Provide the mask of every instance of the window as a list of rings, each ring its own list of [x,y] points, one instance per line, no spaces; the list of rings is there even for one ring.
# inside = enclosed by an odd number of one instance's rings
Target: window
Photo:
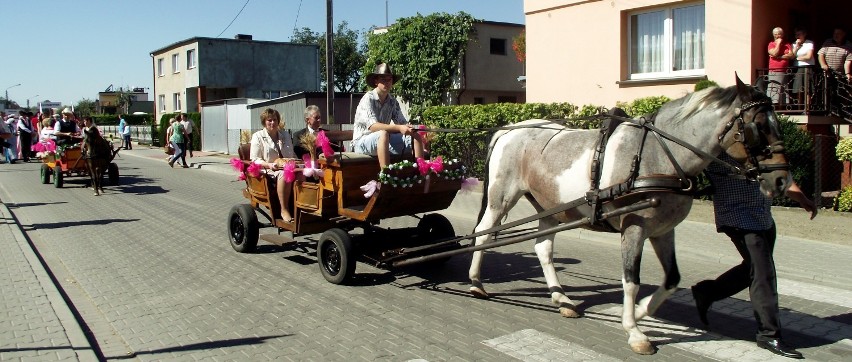
[[[517,103],[517,98],[514,96],[498,96],[498,98],[497,102],[500,103]]]
[[[186,59],[187,57],[187,63],[186,68],[188,69],[192,69],[196,67],[195,53],[195,49],[191,49],[187,51]]]
[[[280,91],[263,91],[263,98],[268,99],[273,99],[278,98],[282,96],[282,92]]]
[[[484,104],[484,100],[483,97],[474,97],[473,100],[473,104]]]
[[[498,38],[490,38],[490,54],[497,55],[506,55],[506,46],[507,40]]]
[[[704,75],[705,39],[706,33],[704,4],[688,5],[631,14],[629,18],[629,43],[630,79],[641,79]]]
[[[160,106],[160,108],[159,106],[161,112],[165,112],[166,110],[165,95],[158,95],[158,102]]]
[[[178,73],[179,71],[179,55],[180,54],[176,53],[172,55],[172,67],[173,73]]]
[[[157,68],[158,76],[162,77],[163,75],[164,77],[164,59],[162,58],[158,58],[157,61]]]
[[[180,93],[174,93],[173,96],[173,102],[174,108],[173,106],[174,111],[180,111],[181,109],[181,100]]]

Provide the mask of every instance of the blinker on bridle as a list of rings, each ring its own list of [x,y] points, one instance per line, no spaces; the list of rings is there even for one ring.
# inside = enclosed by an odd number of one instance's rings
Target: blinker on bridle
[[[780,170],[789,170],[789,163],[768,165],[761,165],[760,161],[769,158],[775,153],[783,153],[784,149],[784,145],[783,141],[776,141],[768,145],[764,145],[758,126],[754,121],[755,114],[752,118],[752,122],[746,123],[743,117],[748,110],[758,107],[772,107],[772,103],[769,98],[745,103],[736,111],[737,115],[733,117],[727,122],[723,132],[718,137],[719,143],[730,132],[735,124],[738,127],[737,132],[734,136],[735,141],[743,144],[746,152],[746,157],[750,164],[744,172],[745,176],[751,180],[757,180],[762,173],[768,173]]]

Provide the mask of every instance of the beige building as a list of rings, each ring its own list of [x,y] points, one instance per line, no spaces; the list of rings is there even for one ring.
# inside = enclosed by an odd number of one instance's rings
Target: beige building
[[[527,102],[569,102],[577,105],[592,104],[610,107],[619,101],[628,102],[641,97],[662,95],[678,98],[693,90],[695,83],[706,78],[724,86],[734,85],[735,73],[746,83],[759,84],[768,66],[767,46],[772,39],[771,30],[777,26],[784,28],[788,41],[793,40],[793,28],[803,26],[818,48],[831,34],[834,26],[849,24],[849,17],[852,12],[852,1],[754,0],[671,1],[659,0],[525,0],[527,61],[526,84]],[[789,101],[775,108],[798,117],[800,123],[819,124],[845,123],[840,117],[831,117],[826,109],[819,109],[817,93]]]
[[[151,52],[154,86],[153,90],[157,121],[164,113],[187,112],[199,112],[199,103],[235,98],[252,98],[271,99],[298,92],[320,90],[319,54],[317,45],[262,41],[254,41],[250,35],[238,35],[234,39],[197,37],[183,40]]]

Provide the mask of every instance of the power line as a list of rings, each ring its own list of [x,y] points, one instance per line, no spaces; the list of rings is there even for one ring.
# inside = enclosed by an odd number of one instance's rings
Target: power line
[[[239,16],[250,1],[251,0],[247,0],[246,2],[234,18],[222,32],[216,36],[217,38],[221,36],[234,22]]]
[[[299,3],[299,5],[297,9],[297,13],[296,18],[294,23],[293,34],[292,36],[291,34],[291,41],[297,30],[297,26],[300,13],[301,6],[302,4],[302,0],[300,0]]]

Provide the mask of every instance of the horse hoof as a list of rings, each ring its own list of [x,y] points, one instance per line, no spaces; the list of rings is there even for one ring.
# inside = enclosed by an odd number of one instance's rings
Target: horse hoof
[[[489,296],[487,292],[486,292],[482,289],[478,287],[474,286],[470,287],[470,293],[476,298],[482,299],[486,299],[490,297]]]
[[[582,315],[581,314],[571,307],[560,307],[559,309],[560,313],[563,317],[570,318],[578,318]]]
[[[652,345],[649,341],[643,341],[639,342],[631,343],[630,347],[633,352],[642,355],[651,355],[655,353],[655,350]]]

